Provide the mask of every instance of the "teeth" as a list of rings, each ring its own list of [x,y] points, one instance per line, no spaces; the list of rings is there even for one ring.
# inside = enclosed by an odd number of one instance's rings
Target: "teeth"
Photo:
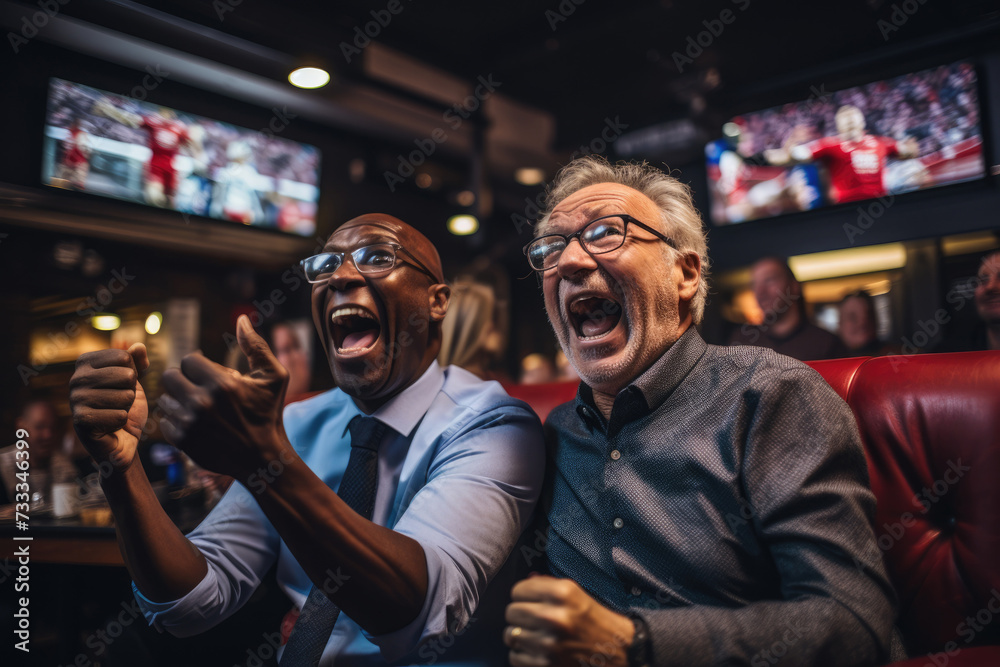
[[[331,321],[337,324],[339,319],[350,316],[359,316],[372,319],[369,313],[363,309],[355,307],[343,307],[334,311],[331,315]]]

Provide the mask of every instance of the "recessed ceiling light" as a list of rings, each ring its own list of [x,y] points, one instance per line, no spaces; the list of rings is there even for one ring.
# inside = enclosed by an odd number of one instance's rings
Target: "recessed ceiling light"
[[[145,324],[145,329],[148,334],[153,335],[159,332],[162,322],[162,316],[160,312],[153,311],[147,318]]]
[[[476,217],[468,214],[461,214],[453,216],[448,220],[447,225],[448,230],[453,234],[461,236],[466,235],[470,235],[476,232],[479,228],[479,222]]]
[[[290,83],[298,87],[306,89],[312,89],[319,88],[327,84],[330,80],[330,76],[328,72],[322,69],[314,67],[302,67],[291,72],[288,77]]]
[[[119,328],[121,321],[119,316],[108,313],[100,313],[93,316],[91,320],[91,324],[93,328],[102,331],[111,331]]]
[[[543,182],[545,178],[545,172],[539,168],[518,168],[515,173],[515,180],[522,185],[530,186],[539,184]]]

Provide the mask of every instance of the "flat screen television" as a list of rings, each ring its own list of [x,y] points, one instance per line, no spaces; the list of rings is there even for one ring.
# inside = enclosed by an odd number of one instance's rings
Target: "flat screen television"
[[[41,176],[44,184],[242,224],[311,237],[316,229],[316,212],[319,195],[320,152],[316,147],[275,136],[268,130],[255,131],[55,78],[50,81]]]
[[[814,88],[811,99],[734,117],[723,128],[723,138],[709,143],[706,148],[711,217],[714,224],[725,225],[844,203],[884,197],[985,177],[980,109],[975,68],[969,61],[958,62],[834,92]]]

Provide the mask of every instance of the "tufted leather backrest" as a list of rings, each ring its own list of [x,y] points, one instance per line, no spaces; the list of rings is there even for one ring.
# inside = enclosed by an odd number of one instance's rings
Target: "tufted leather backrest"
[[[974,352],[809,362],[848,402],[856,417],[866,447],[872,488],[878,500],[876,538],[900,598],[900,626],[911,651],[940,652],[950,641],[959,646],[1000,643],[1000,453],[1000,352]]]
[[[1000,643],[1000,530],[1000,352],[970,352],[809,363],[845,396],[855,415],[866,448],[872,488],[877,498],[876,536],[900,600],[899,626],[911,651],[940,652],[950,641],[961,646]],[[848,368],[855,361],[861,361],[852,374]]]

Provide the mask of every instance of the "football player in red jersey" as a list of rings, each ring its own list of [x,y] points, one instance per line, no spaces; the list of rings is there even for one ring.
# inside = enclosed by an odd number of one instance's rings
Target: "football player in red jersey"
[[[119,109],[104,100],[94,104],[94,113],[103,115],[131,127],[146,130],[148,134],[148,144],[152,154],[146,166],[144,193],[147,202],[155,206],[176,208],[175,197],[178,182],[174,159],[182,146],[187,145],[193,157],[197,159],[201,156],[203,131],[197,126],[187,126],[177,118],[174,111],[165,107],[160,107],[156,115],[144,115]]]
[[[84,190],[89,170],[89,160],[91,153],[90,141],[88,133],[82,129],[78,118],[74,118],[68,129],[69,135],[63,142],[63,154],[59,165],[55,184],[60,186],[78,190]]]
[[[818,160],[826,165],[830,182],[829,197],[832,203],[839,203],[879,197],[887,194],[884,177],[887,158],[909,159],[918,157],[918,147],[912,138],[897,141],[890,138],[867,134],[864,115],[855,105],[843,105],[836,111],[835,119],[838,135],[824,138],[808,143],[800,143],[804,128],[796,128],[785,148],[768,150],[763,153],[769,163],[777,165]]]

